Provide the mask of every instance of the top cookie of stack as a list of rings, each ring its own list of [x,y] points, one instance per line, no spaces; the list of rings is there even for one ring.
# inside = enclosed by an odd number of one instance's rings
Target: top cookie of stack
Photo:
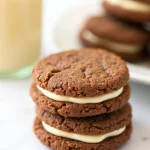
[[[102,114],[112,112],[121,108],[127,104],[130,96],[130,90],[128,85],[129,75],[127,67],[124,61],[119,57],[109,52],[102,50],[86,49],[82,51],[73,50],[52,55],[40,61],[33,70],[33,77],[35,81],[31,88],[31,95],[38,107],[42,108],[50,113],[59,114],[66,117],[82,117],[93,116]]]

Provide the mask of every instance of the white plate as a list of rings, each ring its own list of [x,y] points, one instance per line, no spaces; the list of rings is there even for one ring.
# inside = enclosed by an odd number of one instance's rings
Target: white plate
[[[83,4],[72,8],[72,9],[59,18],[56,23],[54,27],[53,34],[54,40],[57,47],[61,50],[66,50],[74,48],[78,48],[78,49],[82,48],[82,46],[79,41],[78,38],[78,36],[80,29],[83,25],[88,16],[95,14],[99,14],[102,13],[102,9],[100,9],[100,4],[98,4],[95,0],[91,1],[92,0],[87,0],[87,3],[83,5]],[[134,64],[128,63],[128,65],[130,72],[130,76],[131,80],[141,83],[147,84],[150,85],[150,67],[147,62],[145,62],[138,64]]]

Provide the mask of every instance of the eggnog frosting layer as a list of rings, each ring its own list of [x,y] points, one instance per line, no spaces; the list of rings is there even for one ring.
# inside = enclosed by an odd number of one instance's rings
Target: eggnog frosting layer
[[[90,31],[89,30],[85,30],[83,33],[83,38],[88,41],[94,44],[97,44],[105,47],[109,49],[111,49],[116,52],[120,52],[133,54],[139,52],[141,49],[142,51],[143,46],[139,45],[136,45],[126,44],[114,42],[106,39],[104,39],[95,35]]]
[[[79,98],[64,96],[58,95],[52,92],[46,90],[42,88],[37,85],[38,90],[43,94],[49,98],[50,98],[57,101],[66,102],[70,102],[79,104],[83,104],[92,103],[92,104],[97,103],[101,103],[101,102],[109,100],[117,97],[122,93],[124,88],[123,87],[118,90],[112,92],[104,95],[103,96],[89,97]]]
[[[75,140],[84,142],[89,143],[97,143],[101,142],[107,138],[112,137],[113,137],[117,136],[121,134],[125,131],[126,127],[126,126],[118,130],[113,131],[109,133],[102,135],[86,135],[74,133],[68,132],[63,131],[50,126],[51,125],[48,125],[44,122],[42,122],[42,124],[45,130],[50,133],[54,135],[67,138]]]
[[[107,1],[109,4],[121,7],[121,8],[131,11],[139,12],[146,13],[150,13],[150,4],[139,1],[127,0],[104,0],[102,1]]]

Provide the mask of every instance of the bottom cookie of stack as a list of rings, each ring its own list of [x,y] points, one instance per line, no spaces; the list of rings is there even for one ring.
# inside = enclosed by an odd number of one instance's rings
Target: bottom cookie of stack
[[[111,113],[93,117],[79,118],[65,118],[59,115],[53,114],[50,113],[40,108],[36,108],[37,116],[34,123],[34,131],[38,139],[44,144],[57,150],[76,150],[74,149],[83,150],[114,150],[122,146],[130,137],[132,129],[131,122],[132,115],[131,112],[131,108],[129,104],[126,105],[126,106],[121,109]]]

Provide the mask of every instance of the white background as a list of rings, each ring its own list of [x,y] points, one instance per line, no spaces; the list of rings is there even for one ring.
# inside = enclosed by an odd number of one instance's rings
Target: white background
[[[33,133],[32,129],[32,125],[35,114],[35,110],[34,104],[31,99],[29,95],[29,88],[32,81],[31,77],[23,80],[1,80],[0,83],[0,150],[48,150],[48,148],[44,146],[38,141]],[[149,150],[150,148],[150,91],[150,87],[133,83],[132,84],[132,92],[131,101],[133,108],[133,123],[134,127],[133,134],[131,140],[120,150]],[[44,3],[44,31],[43,35],[44,37],[43,44],[44,54],[52,53],[58,51],[52,40],[51,32],[53,24],[60,15],[69,8],[77,3],[81,2],[81,0],[75,0],[77,1],[69,0],[45,0]],[[86,0],[82,0],[82,3],[87,1]]]

